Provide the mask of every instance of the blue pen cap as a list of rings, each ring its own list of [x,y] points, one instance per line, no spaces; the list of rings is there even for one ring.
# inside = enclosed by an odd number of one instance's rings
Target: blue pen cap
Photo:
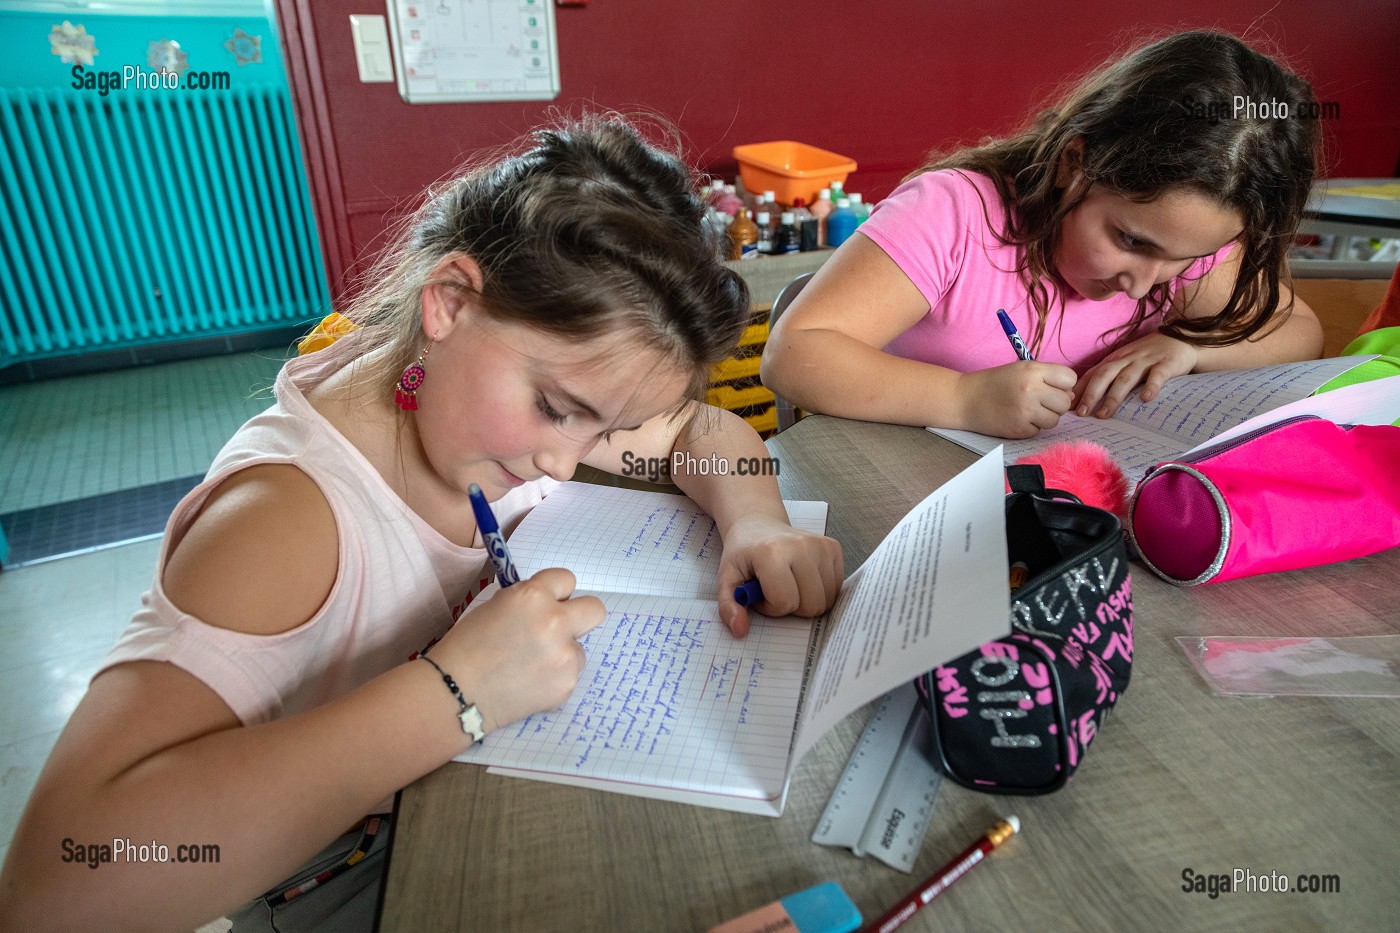
[[[860,911],[837,882],[826,882],[782,898],[778,901],[788,913],[799,933],[849,933],[859,928],[863,919]]]
[[[759,580],[750,580],[735,588],[734,597],[738,605],[745,607],[755,605],[765,599]]]

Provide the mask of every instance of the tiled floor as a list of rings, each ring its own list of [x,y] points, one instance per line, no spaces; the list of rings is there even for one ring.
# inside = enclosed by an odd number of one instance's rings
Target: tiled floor
[[[0,514],[149,486],[203,473],[222,444],[244,420],[269,405],[268,389],[282,360],[275,351],[262,351],[0,389]],[[104,655],[125,626],[152,577],[160,540],[152,539],[0,572],[0,860],[6,854],[22,809],[46,757]]]
[[[269,404],[270,388],[282,360],[277,351],[267,350],[0,388],[0,514],[127,489],[202,473],[235,428]]]

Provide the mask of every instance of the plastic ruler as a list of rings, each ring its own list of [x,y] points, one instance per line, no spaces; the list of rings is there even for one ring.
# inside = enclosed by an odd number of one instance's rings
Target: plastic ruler
[[[883,696],[856,745],[811,838],[818,844],[849,847],[857,856],[871,855],[904,872],[911,871],[922,845],[943,776],[928,757],[930,723],[911,682]]]

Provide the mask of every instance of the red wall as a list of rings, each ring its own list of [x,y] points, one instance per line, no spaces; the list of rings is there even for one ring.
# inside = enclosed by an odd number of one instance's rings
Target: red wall
[[[1227,0],[1182,0],[1168,10],[1157,0],[1129,0],[1103,7],[986,0],[956,5],[910,0],[855,7],[839,0],[590,0],[587,6],[556,9],[562,91],[555,102],[407,105],[392,84],[360,84],[351,44],[348,14],[384,12],[382,0],[277,0],[334,293],[341,295],[350,272],[376,251],[383,229],[429,184],[480,149],[510,142],[557,107],[575,112],[589,106],[659,112],[680,126],[695,164],[730,177],[736,172],[730,149],[740,143],[792,138],[838,152],[860,163],[846,189],[881,198],[931,149],[1007,131],[1019,125],[1050,92],[1142,36],[1196,27],[1225,28],[1278,55],[1315,83],[1319,100],[1340,102],[1341,119],[1325,124],[1332,176],[1392,176],[1400,158],[1400,85],[1395,55],[1400,48],[1400,4],[1367,0],[1279,0],[1266,15]]]

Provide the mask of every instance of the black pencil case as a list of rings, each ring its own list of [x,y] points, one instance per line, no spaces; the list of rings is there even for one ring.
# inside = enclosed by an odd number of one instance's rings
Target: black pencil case
[[[1111,512],[1082,504],[1068,492],[1045,488],[1043,472],[1037,464],[1006,468],[1011,490],[1005,500],[1009,562],[1024,566],[1028,579],[1011,592],[1009,605],[1012,635],[986,644],[921,676],[915,683],[932,721],[933,756],[948,778],[971,789],[998,794],[1043,794],[1059,789],[1071,778],[1127,687],[1131,673],[1133,634],[1131,583],[1121,523]]]

